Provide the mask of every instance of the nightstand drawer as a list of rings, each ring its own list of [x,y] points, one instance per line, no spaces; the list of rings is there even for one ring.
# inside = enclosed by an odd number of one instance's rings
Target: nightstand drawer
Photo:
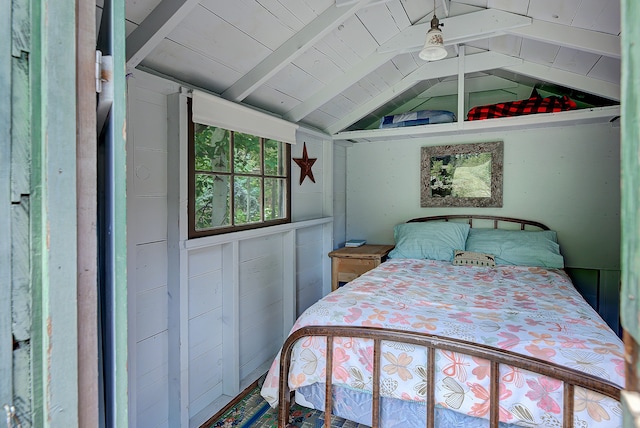
[[[351,259],[337,259],[338,279],[339,282],[348,282],[358,277],[364,273],[376,267],[379,263],[375,260]]]
[[[343,248],[330,252],[329,256],[332,260],[332,291],[337,289],[340,283],[344,283],[352,281],[364,273],[374,268],[383,262],[390,250],[393,249],[393,245],[364,245],[359,247]]]

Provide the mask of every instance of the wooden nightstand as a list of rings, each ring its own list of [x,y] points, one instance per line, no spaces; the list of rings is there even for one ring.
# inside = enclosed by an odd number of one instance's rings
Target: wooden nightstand
[[[387,255],[394,247],[394,245],[368,245],[366,244],[359,247],[345,247],[333,251],[328,254],[332,261],[332,291],[336,290],[340,282],[348,282],[358,277],[364,273],[374,268],[384,261]]]

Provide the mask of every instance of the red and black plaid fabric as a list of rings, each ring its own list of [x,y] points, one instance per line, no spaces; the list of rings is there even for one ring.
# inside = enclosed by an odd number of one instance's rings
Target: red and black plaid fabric
[[[553,96],[545,98],[535,96],[525,100],[516,101],[475,107],[468,112],[467,120],[481,120],[485,119],[541,113],[557,112],[570,110],[578,108],[576,103],[567,96],[559,97]]]

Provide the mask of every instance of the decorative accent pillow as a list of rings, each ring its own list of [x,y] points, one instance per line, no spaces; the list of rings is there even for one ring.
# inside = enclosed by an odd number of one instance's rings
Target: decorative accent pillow
[[[532,231],[489,229],[471,229],[468,235],[465,250],[469,251],[493,254],[497,265],[509,265],[534,266],[552,268],[564,268],[564,261],[557,242],[557,235],[555,231]]]
[[[394,227],[395,248],[388,255],[389,258],[401,258],[428,259],[444,261],[452,261],[454,250],[464,247],[470,227],[467,223],[447,222],[414,222],[399,224]]]
[[[468,251],[459,250],[455,250],[454,255],[453,264],[456,265],[484,266],[491,267],[496,267],[495,258],[492,254],[481,253]]]

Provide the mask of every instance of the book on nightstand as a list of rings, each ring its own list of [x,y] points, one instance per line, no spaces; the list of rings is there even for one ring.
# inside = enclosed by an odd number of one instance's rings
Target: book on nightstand
[[[359,247],[365,244],[366,242],[366,240],[354,239],[352,239],[345,242],[345,247]]]

